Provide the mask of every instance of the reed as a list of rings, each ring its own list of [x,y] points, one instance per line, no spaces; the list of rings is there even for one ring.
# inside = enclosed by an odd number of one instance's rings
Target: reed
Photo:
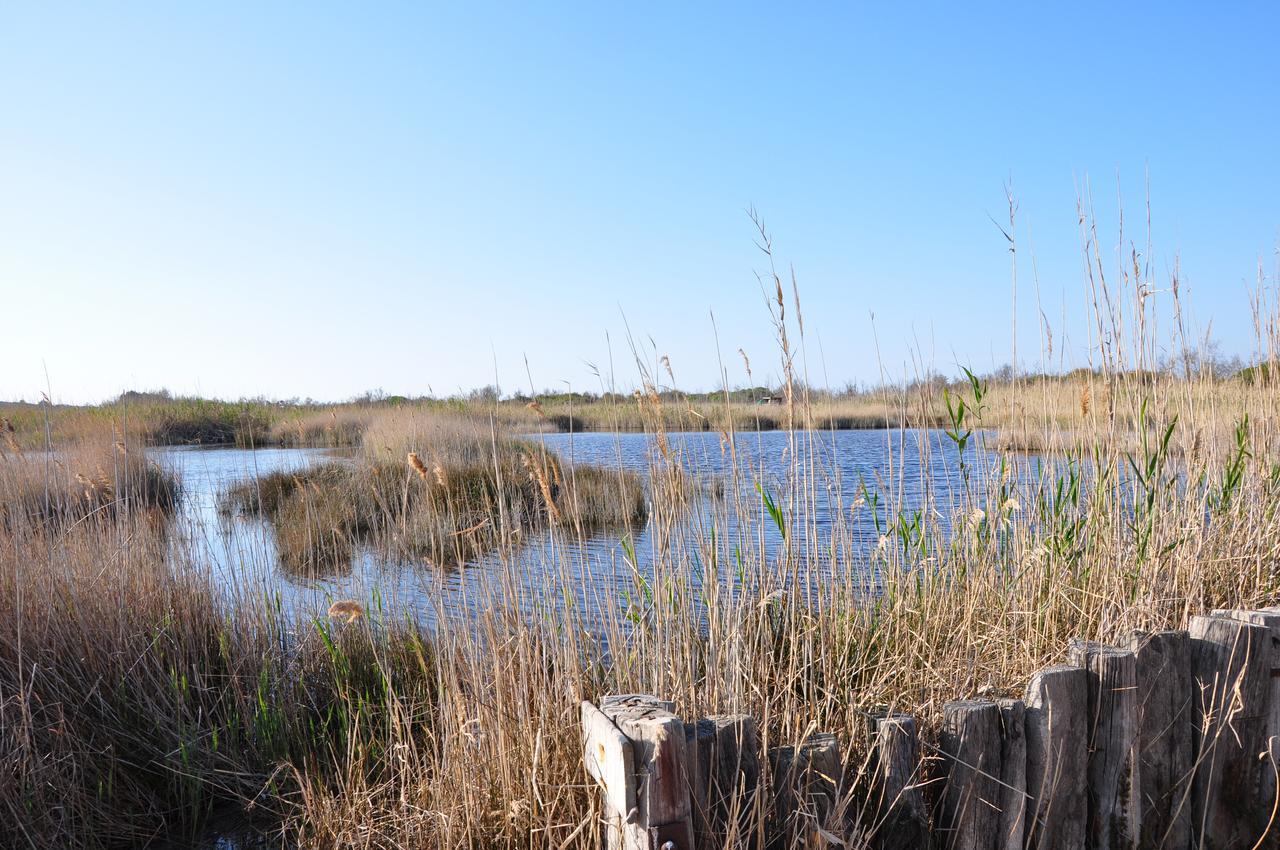
[[[280,472],[243,482],[227,491],[221,509],[261,514],[271,520],[284,567],[295,574],[316,576],[348,572],[356,549],[363,546],[402,558],[424,559],[438,565],[455,566],[504,545],[517,545],[521,534],[550,526],[568,525],[578,530],[625,529],[645,522],[648,510],[644,486],[636,474],[581,465],[567,466],[537,444],[484,429],[462,416],[398,414],[393,421],[380,421],[368,432],[364,450],[354,461],[320,464],[298,472]]]
[[[164,516],[173,511],[181,497],[181,486],[173,475],[145,456],[140,446],[127,447],[124,442],[101,439],[92,444],[82,444],[64,452],[16,453],[3,460],[5,474],[0,479],[0,526],[10,528],[33,522],[59,531],[73,524],[111,520],[118,514],[152,512]]]
[[[946,700],[1017,692],[1035,669],[1059,659],[1068,637],[1121,643],[1132,629],[1184,628],[1190,616],[1218,607],[1259,607],[1280,601],[1280,397],[1260,380],[1219,380],[1199,371],[1157,376],[1150,367],[1151,324],[1100,294],[1095,319],[1119,330],[1092,369],[1075,375],[994,383],[980,378],[884,391],[870,414],[897,426],[937,418],[944,430],[897,432],[893,446],[928,461],[945,452],[960,472],[912,503],[899,454],[878,479],[845,482],[821,465],[836,404],[808,391],[798,368],[806,344],[797,291],[766,272],[788,391],[768,415],[727,395],[718,402],[669,394],[641,365],[639,396],[573,406],[574,415],[646,430],[655,450],[645,482],[624,470],[568,466],[543,448],[526,424],[560,415],[562,403],[546,397],[517,413],[405,405],[362,413],[357,457],[247,483],[231,496],[238,509],[262,512],[309,570],[342,546],[373,546],[440,563],[465,562],[485,550],[488,567],[462,612],[440,601],[428,621],[416,621],[380,592],[308,611],[286,611],[261,593],[248,563],[243,584],[215,590],[200,555],[120,492],[100,522],[51,525],[22,506],[35,481],[72,492],[73,470],[95,481],[92,462],[63,471],[0,459],[6,522],[0,533],[0,844],[38,847],[113,846],[193,836],[225,806],[258,820],[270,843],[291,846],[599,847],[598,804],[582,773],[577,704],[605,693],[654,692],[674,700],[681,714],[746,711],[758,718],[765,745],[796,743],[815,730],[836,731],[855,765],[867,748],[864,708],[886,705],[921,717],[929,750]],[[646,520],[651,526],[647,571],[625,534],[625,584],[582,570],[559,543],[589,540],[593,527]],[[721,498],[701,499],[666,428],[695,418],[719,430],[727,474]],[[741,416],[790,424],[782,480],[765,476],[742,453]],[[514,554],[535,527],[550,539],[535,577]],[[838,784],[842,812],[864,806],[856,781]],[[751,832],[765,827],[768,799],[743,814]],[[1151,292],[1152,281],[1127,278],[1105,292]],[[854,827],[835,837],[847,847],[866,846]],[[1257,339],[1259,352],[1280,352],[1277,338]],[[100,438],[113,424],[107,416],[93,421]],[[867,547],[861,530],[870,524],[879,540]],[[1268,313],[1255,326],[1280,327]]]

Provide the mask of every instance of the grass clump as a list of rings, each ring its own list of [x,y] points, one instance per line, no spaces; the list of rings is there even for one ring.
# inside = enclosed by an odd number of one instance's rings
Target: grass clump
[[[191,562],[176,561],[162,528],[122,514],[109,525],[79,527],[52,544],[43,533],[6,533],[0,552],[0,844],[7,847],[92,848],[151,846],[204,846],[210,821],[257,824],[268,846],[294,846],[307,796],[339,793],[350,782],[378,786],[397,770],[397,752],[430,748],[438,686],[437,659],[427,636],[404,624],[379,636],[361,625],[284,620],[268,606],[228,603]]]
[[[118,496],[102,522],[72,523],[55,535],[25,520],[0,527],[0,846],[127,846],[191,836],[223,804],[264,814],[272,841],[311,848],[424,846],[600,848],[599,796],[584,777],[577,706],[608,693],[648,692],[673,701],[682,717],[745,711],[757,719],[765,747],[796,744],[816,730],[837,734],[848,765],[825,829],[832,846],[867,848],[868,815],[858,794],[870,748],[865,710],[884,706],[919,718],[925,754],[935,753],[942,705],[948,700],[1019,693],[1036,669],[1060,660],[1072,636],[1124,646],[1133,631],[1179,628],[1211,608],[1260,608],[1280,601],[1280,395],[1259,383],[1155,375],[1151,362],[1150,323],[1109,302],[1095,302],[1097,324],[1116,330],[1095,366],[1065,381],[1033,380],[913,388],[883,402],[905,418],[947,416],[946,431],[893,433],[894,458],[855,484],[823,461],[827,401],[794,391],[805,335],[776,275],[768,279],[787,393],[770,418],[791,425],[775,458],[739,456],[732,418],[755,411],[728,397],[721,413],[724,498],[705,499],[664,434],[671,422],[697,419],[648,381],[634,422],[653,436],[649,498],[631,472],[564,465],[533,440],[514,439],[465,410],[445,418],[412,406],[380,411],[362,426],[359,457],[242,485],[228,504],[265,515],[306,566],[366,544],[447,561],[492,551],[492,569],[477,570],[465,601],[430,597],[430,633],[378,594],[284,614],[247,563],[244,586],[210,587],[207,566]],[[647,519],[649,552],[628,541],[623,562],[597,576],[555,544],[531,552],[539,569],[512,555],[533,529],[592,527]],[[743,832],[712,843],[717,850],[770,844],[774,779],[764,758],[759,794],[742,814]],[[1092,292],[1141,292],[1140,311],[1156,297],[1156,280],[1128,278]],[[0,460],[3,493],[26,492],[29,473]],[[918,470],[943,459],[957,474],[922,488]],[[928,757],[921,783],[929,788],[940,764]],[[40,488],[62,486],[46,464]],[[1276,329],[1280,316],[1263,315],[1254,326]],[[1274,331],[1257,349],[1280,351]],[[1000,448],[1038,447],[1032,456]]]
[[[405,433],[377,432],[384,442],[380,449],[368,449],[353,462],[328,462],[299,471],[274,473],[233,487],[224,498],[223,509],[262,514],[272,523],[284,565],[292,572],[311,575],[346,571],[356,546],[370,546],[401,557],[418,558],[449,566],[464,563],[530,532],[549,527],[565,527],[582,533],[643,524],[648,512],[644,487],[636,473],[581,465],[568,466],[536,443],[482,430],[466,421],[439,416],[426,420],[404,419]]]
[[[0,523],[9,528],[19,523],[30,523],[57,529],[87,521],[109,520],[120,514],[145,511],[165,518],[174,511],[181,497],[181,485],[173,474],[149,459],[136,447],[127,447],[124,443],[101,441],[58,453],[24,453],[5,458],[2,462],[5,474],[0,477]]]

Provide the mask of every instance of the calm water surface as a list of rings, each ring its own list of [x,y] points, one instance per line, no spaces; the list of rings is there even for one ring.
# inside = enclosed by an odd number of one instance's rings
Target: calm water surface
[[[381,600],[387,611],[408,614],[430,624],[441,611],[461,611],[487,603],[485,590],[495,575],[515,576],[517,595],[532,612],[551,607],[613,605],[636,585],[636,574],[652,578],[656,564],[670,563],[695,540],[709,541],[713,533],[728,561],[735,545],[776,555],[784,544],[780,531],[764,511],[756,483],[782,504],[788,503],[788,470],[799,470],[799,493],[808,494],[807,506],[787,513],[807,517],[808,526],[789,529],[790,545],[808,553],[807,560],[821,576],[866,579],[866,556],[881,536],[865,506],[850,512],[864,485],[910,511],[927,504],[953,505],[961,480],[954,449],[941,432],[860,430],[789,435],[784,432],[739,434],[730,446],[715,433],[665,434],[665,453],[697,480],[723,483],[723,498],[702,497],[677,528],[651,520],[643,528],[605,533],[582,541],[559,530],[531,533],[518,552],[492,554],[461,568],[443,569],[429,564],[399,561],[369,549],[359,552],[347,571],[319,577],[287,573],[278,561],[271,526],[256,517],[220,515],[217,504],[229,485],[280,470],[299,469],[318,462],[352,457],[350,452],[315,449],[158,448],[152,454],[182,477],[184,489],[179,542],[229,596],[264,596],[300,614],[321,614],[333,599]],[[660,447],[652,434],[579,433],[532,436],[567,461],[633,469],[647,477]],[[633,541],[636,564],[632,565],[623,537]],[[513,560],[520,569],[500,570],[504,557]]]

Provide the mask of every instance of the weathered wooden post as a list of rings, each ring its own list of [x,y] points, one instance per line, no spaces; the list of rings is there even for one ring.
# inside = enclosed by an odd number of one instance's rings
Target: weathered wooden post
[[[828,819],[835,807],[842,776],[842,760],[838,741],[835,735],[828,733],[814,733],[798,746],[783,746],[770,749],[769,756],[774,796],[775,832],[771,845],[789,847],[798,840],[805,841],[820,828],[826,828]]]
[[[1265,725],[1264,735],[1268,743],[1267,756],[1268,763],[1264,766],[1260,794],[1262,805],[1275,805],[1280,788],[1277,782],[1277,772],[1280,768],[1280,608],[1273,607],[1256,610],[1214,610],[1214,616],[1224,616],[1265,627],[1270,631],[1270,691],[1268,696],[1269,708]],[[1274,835],[1269,846],[1280,846],[1280,823],[1273,826]]]
[[[612,721],[591,702],[583,701],[580,708],[585,769],[599,786],[602,793],[602,816],[606,849],[615,850],[635,846],[635,839],[628,841],[630,834],[639,828],[637,824],[636,782],[633,751],[629,740],[617,728]]]
[[[1193,763],[1194,701],[1191,685],[1190,637],[1186,631],[1159,631],[1153,633],[1133,632],[1129,647],[1135,652],[1138,689],[1137,704],[1140,799],[1142,815],[1140,846],[1144,850],[1191,847],[1191,780]]]
[[[1270,709],[1272,657],[1271,636],[1269,628],[1226,617],[1196,616],[1190,622],[1193,679],[1200,692],[1201,718],[1197,731],[1197,762],[1193,792],[1192,825],[1193,843],[1208,850],[1250,850],[1264,836],[1271,818],[1273,801],[1260,798],[1267,785],[1263,772],[1271,770],[1266,730]]]
[[[946,762],[947,775],[941,801],[940,824],[944,846],[950,850],[1002,850],[1000,801],[1002,796],[1001,783],[1002,719],[1000,707],[994,702],[982,700],[965,700],[945,703],[940,743]]]
[[[930,840],[928,813],[920,788],[921,784],[917,722],[910,714],[888,712],[870,717],[873,737],[871,815],[876,820],[867,826],[871,829],[870,843],[878,850],[929,850]]]
[[[1037,672],[1029,683],[1025,703],[1025,718],[1029,812],[1027,823],[1028,846],[1040,850],[1080,850],[1084,847],[1087,806],[1085,794],[1088,681],[1086,671],[1071,665],[1054,665]]]
[[[692,816],[695,836],[701,846],[723,846],[749,843],[745,839],[756,802],[759,774],[759,754],[755,723],[749,715],[714,715],[686,725],[686,740]]]
[[[1130,850],[1139,844],[1141,818],[1137,723],[1137,676],[1136,657],[1133,651],[1103,645],[1097,642],[1074,639],[1068,645],[1068,661],[1087,672],[1087,731],[1088,748],[1087,771],[1088,786],[1087,845],[1092,850]]]
[[[589,773],[598,781],[604,793],[604,813],[607,846],[612,850],[694,850],[684,723],[672,713],[673,703],[644,695],[606,696],[598,709],[588,701],[582,704],[584,759]]]
[[[1000,850],[1024,850],[1027,802],[1026,783],[1026,770],[1027,766],[1025,728],[1025,705],[1022,700],[1010,699],[998,700],[1001,716],[1001,771],[999,845]]]
[[[705,844],[712,828],[711,813],[712,760],[715,730],[713,724],[704,718],[684,723],[685,733],[686,774],[689,785],[692,830],[699,844]]]

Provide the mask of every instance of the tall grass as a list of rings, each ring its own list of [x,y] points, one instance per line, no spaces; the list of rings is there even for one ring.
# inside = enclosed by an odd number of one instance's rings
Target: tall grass
[[[386,419],[469,421],[481,427],[494,420],[510,433],[704,431],[725,433],[786,430],[794,409],[784,402],[785,393],[760,390],[761,401],[744,397],[744,391],[685,393],[654,384],[649,392],[627,396],[608,393],[587,397],[545,395],[528,402],[523,395],[491,401],[419,399],[390,402],[291,403],[231,402],[194,398],[160,398],[82,406],[0,402],[0,457],[31,449],[99,441],[108,430],[144,445],[231,445],[243,447],[360,447],[367,429]],[[963,388],[964,382],[926,376],[893,384],[836,393],[799,385],[807,424],[818,430],[943,427],[948,420],[942,390]],[[1019,412],[1029,403],[1042,407],[1034,420],[1061,429],[1078,425],[1074,412],[1083,395],[1102,389],[1111,379],[1099,369],[1078,369],[1062,374],[1042,374],[1014,381],[1006,375],[988,381],[991,400],[986,424],[1012,431],[1018,439],[1033,440],[1039,435],[1026,430],[1030,420]],[[1153,398],[1192,389],[1202,403],[1231,403],[1256,389],[1276,387],[1266,361],[1227,376],[1203,376],[1191,382],[1174,377],[1167,369],[1129,376],[1151,386]]]
[[[146,457],[141,447],[101,438],[97,443],[83,443],[61,452],[15,453],[1,461],[4,473],[0,480],[0,525],[9,528],[31,522],[61,529],[71,524],[107,520],[121,513],[152,513],[166,516],[174,510],[181,496],[180,484],[173,475]]]
[[[409,558],[445,566],[462,564],[500,546],[518,544],[523,533],[551,526],[564,526],[582,533],[606,529],[624,531],[645,522],[648,509],[643,485],[635,472],[565,464],[540,445],[460,418],[403,414],[376,418],[364,436],[364,451],[352,462],[330,462],[299,471],[278,472],[243,482],[225,493],[223,509],[259,513],[271,520],[284,567],[292,572],[306,574],[345,572],[357,547],[368,546],[400,559]]]
[[[1062,658],[1068,637],[1124,642],[1132,630],[1185,626],[1189,616],[1212,608],[1270,605],[1280,600],[1280,397],[1263,382],[1152,378],[1149,279],[1093,280],[1094,320],[1108,331],[1091,370],[1068,380],[988,383],[976,377],[924,399],[917,388],[881,399],[895,423],[942,423],[943,431],[900,433],[878,481],[844,481],[821,459],[832,451],[825,407],[805,392],[799,295],[771,272],[766,275],[788,393],[776,414],[790,425],[781,482],[746,461],[733,398],[698,413],[723,430],[724,498],[703,501],[682,474],[684,458],[664,430],[688,412],[642,368],[639,398],[622,403],[655,445],[647,489],[650,553],[627,552],[631,586],[598,580],[562,544],[589,538],[593,515],[635,515],[635,481],[619,470],[577,470],[471,413],[427,416],[412,408],[360,417],[360,455],[350,463],[256,481],[234,497],[269,516],[314,562],[326,545],[419,545],[435,560],[444,541],[481,521],[498,564],[478,580],[465,612],[439,605],[429,629],[379,593],[360,600],[366,616],[343,622],[287,611],[253,584],[214,588],[196,549],[184,546],[118,492],[102,522],[50,525],[16,494],[31,492],[29,461],[0,460],[6,516],[0,547],[0,837],[13,847],[113,846],[196,834],[213,813],[229,805],[259,820],[273,841],[311,847],[599,847],[598,803],[581,767],[577,702],[612,692],[652,692],[674,700],[683,715],[747,710],[759,719],[765,746],[796,743],[815,730],[836,732],[849,756],[836,813],[825,826],[849,847],[864,845],[858,768],[867,749],[865,710],[883,705],[916,713],[926,725],[926,753],[945,700],[1017,692],[1036,668]],[[908,501],[903,452],[948,455],[958,474]],[[542,579],[531,588],[516,552],[532,522],[550,535]],[[739,833],[722,837],[727,848],[779,828],[767,793],[749,804]],[[1277,318],[1260,295],[1257,346],[1274,370]],[[865,526],[876,528],[878,545],[860,543]]]

